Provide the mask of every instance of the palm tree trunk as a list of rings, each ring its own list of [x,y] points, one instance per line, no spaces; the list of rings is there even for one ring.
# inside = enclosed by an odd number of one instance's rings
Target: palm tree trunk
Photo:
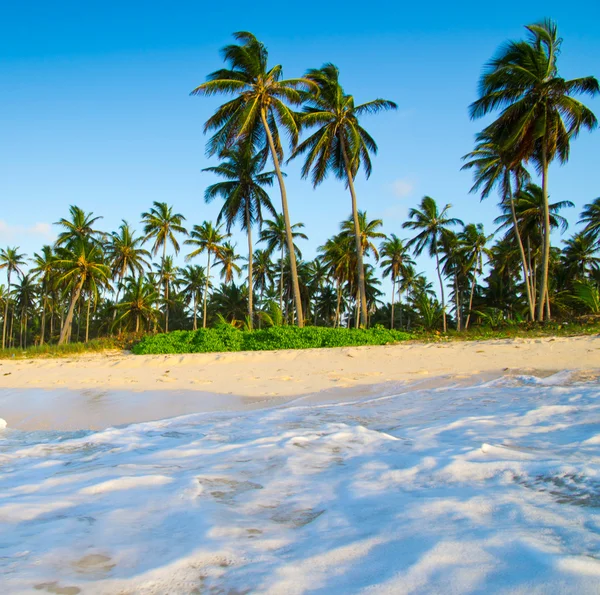
[[[67,315],[63,325],[61,331],[58,343],[59,345],[64,344],[66,340],[70,330],[73,320],[75,306],[79,298],[85,279],[82,279],[73,294]]]
[[[469,311],[465,323],[465,330],[468,330],[472,311],[472,307],[474,295],[477,279],[476,272],[474,272],[472,286],[471,284],[471,289],[469,303]],[[526,283],[528,283],[527,278],[526,279]]]
[[[297,323],[299,327],[304,327],[304,321],[296,262],[292,233],[288,209],[286,190],[279,162],[272,135],[266,117],[266,111],[263,107],[261,110],[261,119],[264,127],[280,188],[282,203],[282,209],[285,223],[287,244],[290,260],[290,264],[295,305],[296,309]]]
[[[14,326],[14,308],[9,311],[10,317],[10,324],[8,338],[8,343],[10,347],[14,346],[13,334]]]
[[[551,309],[550,304],[549,289],[547,289],[546,296],[546,320],[549,321],[551,320]]]
[[[138,312],[136,315],[136,331],[135,329],[136,335],[139,331],[140,323],[140,316]]]
[[[22,350],[23,346],[23,327],[24,313],[22,310],[19,322],[19,346]]]
[[[546,297],[546,293],[548,290],[548,280],[550,249],[550,219],[548,199],[547,179],[548,175],[547,149],[545,139],[542,139],[543,144],[542,149],[542,183],[543,205],[544,224],[543,233],[543,245],[542,268],[540,286],[539,298],[537,310],[537,321],[541,323],[544,319],[544,308]]]
[[[206,328],[207,324],[207,299],[210,277],[210,259],[211,253],[209,249],[207,252],[207,272],[206,276],[205,289],[203,299],[203,328]]]
[[[360,325],[361,313],[362,315],[361,309],[360,311],[361,305],[361,301],[360,290],[358,290],[355,299],[355,328],[358,329]]]
[[[439,258],[437,247],[437,240],[434,245],[434,248],[436,260],[436,268],[440,286],[441,297],[441,301],[443,316],[443,332],[446,333],[447,329],[447,325],[445,303],[445,296],[444,292],[442,276],[441,277]]]
[[[89,339],[89,331],[90,315],[91,299],[91,295],[88,300],[87,306],[86,327],[85,338],[85,342],[87,343]]]
[[[168,281],[164,277],[164,267],[166,256],[166,239],[163,245],[163,251],[161,269],[161,276],[163,278],[165,285],[164,291],[165,301],[165,333],[169,332],[168,331],[168,323],[169,315],[168,298],[169,300],[168,291]]]
[[[281,249],[280,268],[280,310],[283,315],[283,304],[284,282],[284,248],[282,243]]]
[[[197,313],[198,297],[198,293],[196,289],[194,292],[194,302],[193,323],[193,330],[196,331],[197,329]]]
[[[461,316],[460,297],[459,292],[458,275],[456,274],[454,275],[455,297],[456,318],[457,322],[457,330],[461,332]]]
[[[248,326],[251,331],[253,328],[253,255],[252,236],[249,203],[248,199],[246,199],[246,215],[247,235],[249,255],[248,260]]]
[[[10,298],[10,282],[11,272],[9,267],[7,270],[7,292],[5,304],[4,317],[3,326],[2,345],[3,350],[6,345],[6,335],[8,315],[9,304]]]
[[[522,265],[524,281],[526,286],[527,297],[530,315],[530,319],[533,321],[535,317],[534,306],[534,299],[532,296],[530,285],[530,277],[525,252],[518,226],[518,222],[514,204],[514,198],[509,177],[507,182],[513,227],[520,253]]]
[[[359,294],[361,326],[366,328],[367,324],[367,304],[366,299],[365,276],[360,226],[358,217],[357,202],[352,173],[346,149],[345,140],[341,133],[339,137],[348,181],[348,186],[351,194],[352,204],[352,213],[354,224],[355,238],[357,257],[358,290]]]
[[[24,348],[27,348],[27,340],[28,322],[28,318],[27,313],[25,310],[24,319]]]
[[[392,275],[392,279],[393,287],[391,301],[391,318],[390,329],[394,330],[394,300],[396,288],[396,279],[395,275]]]
[[[339,277],[336,281],[336,287],[337,299],[335,319],[334,324],[334,328],[338,327],[340,322],[341,297],[341,283]]]
[[[44,289],[43,305],[42,308],[41,329],[40,327],[40,345],[43,345],[45,340],[46,313],[47,307],[47,294]]]

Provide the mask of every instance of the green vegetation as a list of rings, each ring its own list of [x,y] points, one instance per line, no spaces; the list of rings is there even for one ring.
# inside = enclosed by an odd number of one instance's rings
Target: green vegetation
[[[228,324],[222,324],[214,328],[191,331],[181,331],[145,337],[132,348],[133,353],[140,355],[149,354],[199,353],[242,351],[257,351],[287,349],[329,348],[334,347],[393,344],[413,338],[409,333],[386,329],[380,326],[369,329],[353,329],[314,327],[306,327],[302,328],[290,326],[248,331],[240,330]]]
[[[597,118],[578,98],[600,94],[598,80],[588,76],[565,81],[557,68],[562,42],[555,23],[548,20],[527,26],[524,39],[503,43],[481,78],[478,97],[469,108],[472,119],[495,117],[477,136],[463,167],[474,172],[473,189],[483,199],[498,193],[499,213],[496,231],[455,217],[451,205],[428,196],[410,206],[407,219],[384,235],[384,222],[359,208],[355,184],[359,174],[369,178],[378,146],[362,123],[369,116],[392,118],[396,103],[382,98],[361,103],[343,89],[340,69],[329,63],[305,71],[304,76],[284,80],[282,65],[271,64],[267,48],[251,32],[234,33],[234,43],[222,49],[224,63],[191,92],[194,96],[224,98],[204,126],[208,133],[207,154],[216,160],[206,171],[205,202],[222,202],[217,221],[188,221],[172,204],[156,201],[140,218],[142,234],[124,220],[117,231],[99,230],[101,217],[72,205],[68,217],[57,220],[58,239],[29,258],[16,247],[0,248],[0,270],[7,285],[0,285],[0,308],[3,357],[77,352],[111,344],[115,337],[154,335],[142,340],[136,350],[161,349],[165,352],[292,348],[385,343],[407,338],[403,335],[387,334],[378,325],[428,340],[444,333],[451,338],[487,338],[586,329],[581,317],[600,314],[600,197],[576,196],[583,205],[576,230],[559,245],[551,245],[551,234],[565,233],[569,225],[562,212],[575,204],[556,195],[550,204],[549,164],[568,162],[571,142],[582,132],[597,128]],[[320,212],[306,197],[288,197],[282,166],[292,159],[302,159],[301,175],[318,187],[328,176],[338,178],[349,190],[349,207],[310,259],[303,257],[304,224],[291,219],[290,211],[301,205]],[[247,247],[239,248],[230,240],[234,226],[245,232]],[[419,271],[424,256],[433,260],[434,283]],[[282,204],[276,209],[269,192],[276,185]],[[176,261],[181,250],[188,266]],[[291,326],[308,329],[299,335]],[[386,301],[382,280],[388,281]]]
[[[10,348],[0,349],[0,359],[17,359],[50,358],[65,357],[87,353],[103,352],[110,350],[119,350],[125,347],[126,343],[109,338],[103,338],[89,341],[85,343],[68,343],[57,345],[50,345],[46,344],[28,347],[23,349],[17,348]]]

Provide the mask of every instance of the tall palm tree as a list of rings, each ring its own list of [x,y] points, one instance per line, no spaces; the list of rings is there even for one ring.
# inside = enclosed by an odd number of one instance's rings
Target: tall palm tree
[[[205,286],[206,281],[206,277],[204,268],[198,265],[189,265],[180,271],[180,283],[183,294],[186,299],[193,304],[193,330],[197,330],[197,316],[198,304],[201,296],[202,290]]]
[[[234,274],[241,274],[241,268],[237,263],[241,256],[235,253],[235,245],[233,245],[229,242],[225,242],[220,250],[218,258],[222,267],[221,270],[221,277],[227,285],[233,281]]]
[[[414,252],[417,256],[421,254],[425,248],[428,248],[430,256],[434,256],[436,261],[436,268],[440,287],[441,303],[443,314],[443,331],[446,332],[447,328],[444,288],[440,267],[439,250],[442,236],[449,226],[462,225],[462,220],[455,218],[451,218],[446,215],[451,207],[449,203],[440,211],[434,199],[425,195],[418,208],[411,208],[409,212],[409,220],[404,223],[402,227],[418,231],[417,235],[407,243],[407,247],[414,247]]]
[[[71,205],[69,209],[71,219],[62,218],[54,224],[65,229],[59,235],[56,241],[56,246],[64,246],[79,240],[84,240],[88,239],[93,240],[100,238],[103,235],[102,232],[93,228],[96,222],[103,218],[99,216],[94,216],[92,212],[87,213],[77,206]]]
[[[51,286],[56,275],[56,256],[51,246],[47,245],[42,247],[41,253],[34,253],[34,257],[32,261],[33,266],[31,272],[34,276],[40,280],[42,297],[42,314],[40,326],[40,344],[43,345],[45,341],[46,316],[48,307],[48,299]]]
[[[8,247],[5,249],[0,250],[0,269],[6,269],[7,273],[7,298],[5,302],[2,341],[2,347],[4,350],[6,343],[6,334],[11,286],[11,279],[12,273],[23,274],[21,268],[25,263],[25,254],[18,254],[19,247]]]
[[[37,295],[38,288],[31,274],[25,274],[20,277],[18,284],[14,284],[15,306],[20,315],[20,340],[19,344],[21,348],[27,348],[28,319],[29,313],[33,311]]]
[[[383,225],[383,221],[380,219],[368,220],[366,211],[358,211],[357,216],[359,224],[359,240],[363,257],[366,255],[372,255],[377,262],[379,259],[379,253],[373,239],[381,239],[386,237],[384,233],[379,231]],[[340,228],[343,233],[354,240],[356,235],[354,217],[352,214],[348,219],[342,222]],[[356,251],[356,243],[354,249]]]
[[[206,277],[204,294],[203,299],[203,328],[207,327],[207,302],[208,290],[210,283],[211,255],[218,259],[221,253],[225,239],[231,235],[222,232],[222,225],[214,226],[211,222],[205,221],[200,225],[195,225],[190,233],[190,238],[185,241],[186,245],[197,246],[194,250],[185,257],[187,261],[206,251],[207,255]]]
[[[390,328],[394,329],[394,311],[397,279],[404,274],[409,266],[414,266],[415,264],[409,254],[408,248],[402,239],[398,238],[395,234],[392,234],[382,242],[380,249],[382,260],[380,264],[383,269],[383,275],[387,277],[391,277],[392,283],[391,310],[391,315]]]
[[[583,232],[575,233],[571,238],[565,240],[565,246],[563,253],[564,264],[568,274],[571,279],[584,279],[586,275],[599,268],[600,264],[600,256],[597,255],[598,250],[593,238],[590,234]]]
[[[153,207],[147,212],[142,213],[142,222],[144,225],[145,240],[153,239],[152,254],[156,255],[162,246],[162,250],[161,269],[165,265],[167,243],[171,244],[175,253],[178,254],[180,247],[175,234],[188,235],[187,229],[182,225],[186,218],[181,214],[173,212],[173,207],[166,204],[168,203],[153,201]],[[168,288],[165,283],[164,291],[165,313],[164,311],[165,325],[165,332],[168,332],[169,305],[168,294]]]
[[[149,262],[145,259],[150,257],[150,253],[141,247],[145,238],[141,236],[136,237],[134,232],[127,221],[123,220],[118,232],[114,232],[110,235],[108,244],[106,248],[108,258],[111,264],[111,276],[117,280],[117,292],[115,298],[115,304],[118,304],[120,294],[124,277],[128,272],[131,276],[142,275],[145,267],[149,267]],[[117,310],[115,309],[113,313],[113,320],[114,320]]]
[[[367,326],[367,304],[365,288],[365,277],[356,192],[353,184],[361,164],[368,179],[372,169],[370,153],[377,154],[377,145],[365,129],[360,126],[358,118],[362,115],[377,113],[384,110],[396,109],[398,105],[388,100],[378,99],[355,106],[354,96],[345,93],[339,81],[339,69],[329,62],[320,69],[311,69],[304,76],[315,85],[308,95],[301,122],[304,128],[319,128],[296,148],[294,155],[307,154],[302,171],[303,178],[311,175],[314,187],[323,181],[330,172],[346,183],[351,195],[352,210],[357,256],[357,273],[362,325]]]
[[[580,217],[579,223],[585,223],[584,233],[589,234],[595,241],[600,241],[600,196],[590,203],[585,205]]]
[[[163,258],[160,263],[155,265],[157,271],[159,283],[163,285],[164,289],[163,296],[163,300],[165,304],[165,332],[168,332],[168,328],[170,305],[172,304],[171,293],[171,288],[177,285],[179,269],[174,263],[172,255],[169,255]]]
[[[571,139],[575,138],[583,128],[591,130],[597,126],[597,120],[592,111],[572,96],[578,94],[596,95],[600,93],[600,86],[596,78],[590,76],[568,80],[559,76],[557,59],[563,44],[554,21],[547,20],[527,26],[527,40],[511,41],[502,46],[486,68],[480,80],[479,99],[470,106],[471,118],[478,118],[498,109],[502,110],[498,118],[488,129],[503,148],[508,147],[515,152],[520,161],[529,160],[534,162],[541,174],[544,205],[543,245],[541,286],[537,308],[537,321],[543,321],[548,279],[550,251],[550,215],[548,207],[548,166],[555,159],[564,164],[568,159]]]
[[[63,250],[57,260],[57,265],[61,270],[60,282],[66,283],[71,293],[71,299],[68,311],[62,327],[59,339],[59,344],[63,344],[70,337],[75,307],[80,297],[82,291],[87,282],[89,286],[94,288],[98,285],[107,285],[110,274],[110,268],[105,264],[101,248],[99,244],[83,240],[76,240],[67,250]]]
[[[490,256],[490,251],[486,248],[486,244],[492,239],[492,235],[488,236],[484,233],[483,224],[466,224],[463,230],[459,234],[459,239],[462,245],[462,256],[466,262],[467,266],[471,271],[472,277],[472,283],[470,292],[468,312],[465,324],[465,330],[468,329],[471,317],[475,289],[477,282],[477,275],[482,275],[483,271],[483,256],[486,255]]]
[[[125,293],[123,302],[117,305],[117,308],[123,312],[116,322],[124,321],[127,323],[135,319],[135,332],[140,333],[141,321],[146,320],[148,330],[151,322],[155,323],[158,311],[154,307],[158,297],[154,284],[150,283],[147,277],[141,276],[135,278],[130,276],[126,281]]]
[[[526,290],[530,319],[535,321],[535,297],[532,285],[532,273],[529,268],[521,231],[518,222],[515,207],[515,194],[519,194],[521,190],[530,180],[529,174],[520,161],[515,161],[515,157],[508,151],[503,150],[499,144],[493,139],[489,133],[484,132],[477,135],[475,150],[463,157],[466,162],[462,169],[475,169],[475,181],[470,192],[481,191],[481,200],[488,196],[494,188],[499,188],[501,199],[501,204],[509,207],[515,239],[519,249],[524,282]]]
[[[279,126],[287,132],[294,146],[298,137],[298,126],[296,117],[289,105],[302,104],[303,92],[313,85],[305,79],[282,80],[282,67],[278,65],[268,68],[268,49],[249,32],[236,32],[233,37],[240,43],[223,47],[222,54],[229,67],[218,70],[209,75],[207,81],[192,90],[192,95],[234,95],[233,99],[220,106],[212,117],[205,123],[205,131],[216,131],[209,142],[209,153],[214,154],[230,148],[242,140],[261,143],[265,140],[270,152],[279,185],[282,203],[282,211],[285,223],[287,245],[290,258],[294,298],[298,326],[304,325],[301,301],[286,190],[280,163],[283,157],[283,151],[280,139]]]
[[[235,150],[227,150],[221,156],[225,159],[216,167],[210,167],[203,170],[213,173],[227,180],[209,186],[205,192],[205,201],[209,204],[217,195],[225,200],[217,219],[217,224],[224,220],[227,232],[231,232],[232,227],[236,221],[240,222],[242,230],[246,230],[248,243],[248,325],[252,330],[253,322],[253,259],[252,226],[257,223],[260,229],[263,219],[263,209],[275,217],[276,212],[263,186],[272,186],[275,172],[262,172],[266,156],[264,150],[253,155],[250,143],[246,143],[238,146]]]
[[[273,263],[269,253],[265,250],[258,249],[254,252],[253,259],[253,283],[260,295],[261,307],[263,302],[264,292],[273,285],[274,281]]]
[[[276,250],[280,250],[280,307],[283,311],[283,280],[284,250],[288,244],[287,240],[288,236],[287,225],[284,215],[280,214],[276,214],[274,220],[264,220],[265,227],[261,230],[259,242],[266,242],[266,253],[270,256]],[[290,226],[294,256],[294,262],[298,259],[302,259],[302,253],[294,241],[296,239],[309,239],[306,235],[298,230],[304,228],[304,223],[299,222]],[[296,282],[297,280],[297,269],[296,271]]]
[[[342,288],[345,283],[349,283],[352,277],[352,271],[354,263],[355,252],[352,245],[348,240],[347,234],[340,233],[327,240],[323,246],[319,247],[319,251],[322,259],[329,272],[330,276],[335,280],[336,286],[336,294],[337,300],[334,327],[339,326],[341,322],[340,319],[343,295],[342,294]]]

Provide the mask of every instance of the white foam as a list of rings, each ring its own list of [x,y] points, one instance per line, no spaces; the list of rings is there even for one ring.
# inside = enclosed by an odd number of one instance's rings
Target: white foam
[[[296,404],[245,413],[207,413],[84,434],[24,433],[6,428],[0,439],[0,581],[5,592],[160,593],[220,592],[301,593],[561,592],[576,593],[595,592],[600,571],[595,557],[600,547],[600,438],[597,430],[600,384],[569,384],[567,373],[550,379],[510,379],[473,387],[422,389],[399,395],[315,406]]]

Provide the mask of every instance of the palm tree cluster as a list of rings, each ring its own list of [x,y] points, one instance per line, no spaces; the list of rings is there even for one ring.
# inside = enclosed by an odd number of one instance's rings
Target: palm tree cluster
[[[570,140],[582,130],[596,127],[596,117],[573,95],[599,93],[598,81],[592,77],[567,80],[558,77],[557,62],[561,41],[554,23],[547,21],[527,27],[527,40],[504,44],[482,74],[479,99],[470,106],[473,119],[498,111],[497,118],[477,135],[475,149],[464,157],[464,168],[474,171],[473,190],[483,198],[498,190],[500,212],[494,234],[487,234],[481,224],[466,223],[451,215],[451,204],[441,206],[429,195],[410,211],[402,228],[413,234],[406,238],[382,233],[383,222],[359,210],[355,182],[360,169],[368,179],[378,145],[358,121],[362,116],[396,108],[393,102],[379,98],[359,105],[341,86],[339,69],[328,63],[295,79],[283,79],[281,65],[269,65],[267,48],[249,32],[235,33],[236,43],[222,49],[226,67],[213,72],[191,94],[230,96],[204,125],[210,135],[206,153],[219,159],[218,164],[204,169],[220,179],[205,189],[205,202],[221,201],[218,219],[186,227],[187,218],[162,201],[141,214],[141,234],[124,220],[116,232],[98,230],[100,217],[71,205],[69,217],[58,220],[58,239],[28,259],[16,246],[0,250],[0,268],[6,271],[6,286],[0,285],[3,348],[50,342],[63,343],[122,333],[141,333],[205,327],[226,321],[247,328],[284,324],[362,327],[382,323],[393,328],[468,329],[470,324],[571,317],[600,311],[600,197],[584,206],[580,219],[581,228],[558,248],[550,244],[551,231],[565,232],[568,222],[560,213],[574,204],[566,200],[551,202],[548,187],[548,165],[568,160]],[[330,173],[344,183],[350,195],[350,215],[340,223],[339,231],[321,245],[314,260],[304,260],[299,244],[307,238],[302,222],[292,223],[282,164],[301,157],[301,175],[317,187]],[[433,259],[437,278],[434,286],[416,267],[414,258],[425,253]],[[230,236],[235,225],[247,235],[247,248],[241,256]],[[391,302],[384,304],[380,276],[392,282]],[[275,208],[268,191],[277,183],[282,207]],[[542,184],[535,184],[528,166],[536,168]],[[176,263],[180,251],[188,263],[184,268]]]

